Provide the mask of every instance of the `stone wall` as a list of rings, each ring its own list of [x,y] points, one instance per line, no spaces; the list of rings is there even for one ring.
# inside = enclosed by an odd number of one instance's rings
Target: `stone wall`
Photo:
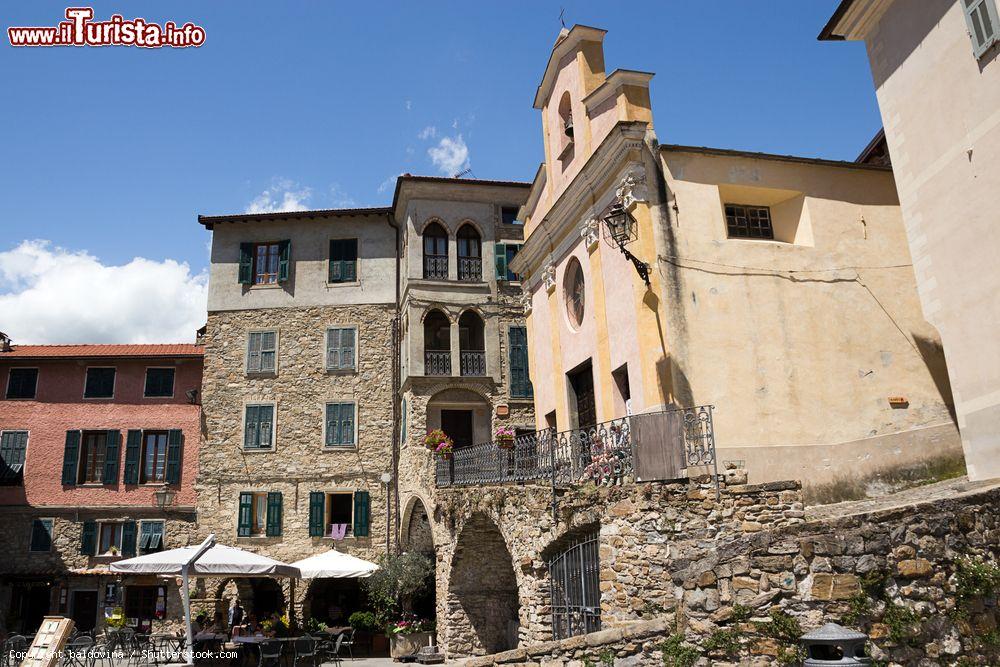
[[[385,487],[379,476],[392,468],[393,414],[392,366],[393,362],[392,325],[395,309],[390,305],[349,306],[265,309],[209,313],[205,338],[206,354],[203,394],[206,436],[201,451],[198,491],[200,534],[215,533],[220,541],[290,562],[335,548],[374,562],[386,551],[387,528]],[[339,541],[309,535],[309,496],[312,491],[351,493],[366,489],[370,495],[370,530],[368,536],[351,536]],[[237,537],[239,494],[248,491],[282,493],[282,535],[275,537]],[[275,446],[273,451],[244,451],[243,446],[243,405],[254,400],[275,403]],[[357,446],[336,449],[323,446],[324,403],[336,400],[356,401]],[[350,373],[327,372],[324,352],[327,327],[338,325],[357,325],[357,371]],[[248,331],[275,328],[278,332],[277,372],[273,377],[248,376],[244,369]],[[292,595],[286,581],[282,597],[301,613],[308,587],[300,584]],[[207,606],[214,609],[216,595],[206,593]]]
[[[451,655],[484,654],[493,638],[483,631],[484,623],[503,626],[511,609],[504,602],[511,587],[505,574],[512,566],[517,597],[515,623],[518,647],[552,638],[548,584],[548,561],[566,541],[599,528],[600,540],[601,615],[604,628],[649,618],[675,606],[673,587],[662,585],[674,562],[674,542],[695,537],[708,547],[728,535],[760,532],[763,522],[781,526],[803,522],[803,510],[796,483],[777,483],[765,485],[723,484],[717,501],[713,485],[687,482],[665,482],[607,487],[584,486],[557,490],[554,519],[552,488],[536,484],[437,490],[431,514],[438,561],[437,570],[438,642]],[[477,578],[483,588],[498,592],[490,598],[495,612],[487,618],[476,618],[473,611],[483,603],[463,586],[470,576]],[[463,553],[478,553],[473,569]],[[731,472],[730,482],[741,482],[739,471]]]
[[[1000,658],[997,602],[1000,568],[958,569],[972,557],[985,557],[988,564],[1000,557],[1000,521],[995,514],[1000,488],[947,500],[807,523],[793,516],[781,526],[760,530],[741,521],[742,533],[726,530],[715,535],[678,532],[665,551],[655,546],[665,532],[647,530],[643,539],[627,546],[627,553],[613,551],[607,525],[601,528],[602,589],[630,586],[637,566],[628,563],[649,558],[649,570],[664,568],[660,576],[644,581],[635,616],[654,616],[651,622],[635,624],[613,610],[618,597],[602,597],[602,612],[608,616],[604,631],[561,641],[524,641],[518,649],[472,662],[468,664],[579,665],[587,664],[660,665],[686,652],[702,665],[766,665],[795,663],[796,636],[831,621],[858,628],[870,635],[869,649],[878,664],[899,667],[906,665],[994,665]],[[615,564],[606,581],[605,555]]]

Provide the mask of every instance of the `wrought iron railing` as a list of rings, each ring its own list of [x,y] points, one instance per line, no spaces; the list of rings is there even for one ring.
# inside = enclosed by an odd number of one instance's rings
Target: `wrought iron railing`
[[[485,351],[466,351],[460,351],[460,372],[462,376],[486,376],[486,360]]]
[[[451,375],[451,355],[450,351],[439,351],[427,350],[425,353],[425,375]]]
[[[458,277],[460,281],[479,282],[483,280],[482,275],[482,260],[478,257],[458,257]]]
[[[711,406],[698,406],[616,419],[586,428],[557,432],[550,429],[518,436],[505,447],[492,442],[456,448],[450,458],[438,458],[436,466],[437,486],[463,486],[547,480],[554,486],[566,486],[592,481],[599,485],[621,484],[635,480],[637,457],[641,448],[663,448],[676,455],[676,467],[660,466],[667,472],[659,477],[647,477],[642,480],[679,478],[682,467],[715,466],[716,458]],[[658,439],[645,442],[637,441],[636,433],[649,434],[649,428],[638,429],[638,423],[659,425],[647,419],[658,415],[676,418],[677,429],[667,433],[655,432]]]
[[[448,279],[448,259],[447,255],[424,255],[424,265],[423,263],[424,278],[431,279]]]

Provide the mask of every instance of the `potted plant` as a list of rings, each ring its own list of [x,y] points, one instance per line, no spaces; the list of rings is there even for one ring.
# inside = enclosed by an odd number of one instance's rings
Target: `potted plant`
[[[515,432],[511,427],[501,426],[496,429],[494,436],[494,440],[498,448],[505,450],[512,450],[515,446]]]
[[[424,446],[432,452],[437,453],[439,446],[445,443],[452,443],[451,439],[440,429],[434,429],[427,433],[424,439]]]
[[[375,629],[385,629],[389,639],[391,655],[395,657],[397,653],[404,650],[410,639],[393,639],[400,637],[407,637],[414,632],[394,632],[400,620],[412,620],[403,615],[410,612],[415,597],[432,585],[434,577],[434,562],[425,555],[413,552],[409,552],[398,555],[380,558],[380,569],[362,583],[373,610]],[[385,643],[386,635],[373,633],[373,639],[376,643],[375,650],[380,639]],[[431,623],[424,621],[417,627],[425,628],[433,628]],[[424,637],[421,646],[427,643],[428,638]],[[413,628],[410,624],[405,628]],[[430,633],[426,629],[420,631]]]
[[[411,613],[403,612],[400,617],[390,624],[388,631],[390,638],[390,656],[395,659],[413,656],[423,647],[432,643],[433,631],[433,626],[431,622],[420,619]]]
[[[434,452],[436,457],[446,460],[450,460],[452,457],[454,445],[450,439],[446,439],[446,440],[438,444]]]

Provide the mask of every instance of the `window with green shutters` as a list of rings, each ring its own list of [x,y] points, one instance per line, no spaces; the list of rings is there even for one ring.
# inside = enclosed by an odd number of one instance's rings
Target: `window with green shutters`
[[[92,520],[86,520],[83,524],[81,535],[81,544],[80,553],[83,555],[95,555],[97,547],[97,522]]]
[[[112,367],[91,367],[86,369],[86,377],[84,394],[84,398],[113,398],[115,385],[116,369]]]
[[[281,536],[282,532],[282,494],[279,492],[268,492],[267,497],[266,524],[266,536],[270,537]]]
[[[136,521],[126,521],[121,524],[121,556],[128,558],[136,556],[137,538],[137,532],[138,526]]]
[[[326,404],[325,425],[325,446],[330,447],[353,447],[355,443],[355,402],[336,402]]]
[[[32,523],[32,531],[29,551],[33,552],[47,552],[51,551],[53,532],[53,519],[35,519]]]
[[[247,366],[247,373],[274,373],[276,369],[276,354],[277,332],[272,331],[249,332],[248,339]]]
[[[239,499],[237,533],[238,537],[251,537],[253,528],[253,516],[254,494],[250,492],[241,492]]]
[[[327,329],[326,360],[327,369],[338,371],[356,369],[356,343],[357,333],[355,327],[340,327]]]
[[[144,397],[150,398],[161,397],[172,397],[174,392],[175,368],[148,368],[146,371],[144,393]]]
[[[357,278],[358,239],[335,239],[330,241],[330,253],[328,279],[329,283],[340,283],[355,282]]]
[[[496,280],[501,281],[516,281],[520,280],[520,276],[508,267],[521,248],[522,244],[510,243],[495,243]]]
[[[355,492],[354,497],[354,508],[353,535],[356,537],[368,537],[370,530],[370,495],[368,491],[360,490]]]
[[[245,285],[267,285],[286,282],[289,278],[290,260],[290,241],[283,241],[260,243],[240,243],[240,260],[238,274],[239,283]]]
[[[974,55],[977,59],[984,55],[1000,37],[1000,21],[995,0],[963,0],[963,7],[969,34],[973,45]]]
[[[510,327],[508,331],[509,335],[510,394],[513,398],[533,398],[533,388],[529,378],[526,327]]]
[[[23,476],[28,436],[28,431],[3,431],[0,435],[0,486],[16,486],[23,485]]]
[[[270,404],[246,405],[244,437],[244,448],[248,450],[269,449],[273,447],[273,435],[274,405]]]
[[[34,399],[36,395],[38,374],[38,368],[11,368],[9,372],[6,393],[6,399]]]
[[[163,550],[164,526],[164,522],[160,521],[142,521],[138,541],[138,547],[141,554],[153,553]]]

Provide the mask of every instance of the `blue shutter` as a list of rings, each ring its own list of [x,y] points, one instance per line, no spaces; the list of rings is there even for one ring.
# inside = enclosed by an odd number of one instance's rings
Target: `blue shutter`
[[[353,535],[356,537],[368,537],[370,529],[370,496],[368,491],[361,490],[354,493],[354,512]]]
[[[270,537],[279,536],[282,534],[282,494],[279,492],[268,492],[267,498],[266,535]]]
[[[121,552],[123,557],[127,558],[136,556],[136,548],[137,526],[136,521],[125,521],[122,525],[122,543]]]
[[[250,537],[252,528],[252,514],[253,494],[249,492],[241,492],[239,497],[238,524],[237,535],[240,537]]]
[[[182,446],[183,440],[182,431],[178,429],[173,429],[168,431],[168,438],[165,480],[167,484],[179,484],[181,476]]]
[[[309,508],[309,535],[312,537],[320,537],[324,536],[325,493],[321,492],[310,492]]]
[[[139,473],[141,454],[142,434],[142,430],[129,430],[127,433],[125,453],[125,459],[123,475],[123,483],[126,485],[137,485],[139,482]]]
[[[290,253],[290,241],[286,240],[279,243],[279,256],[278,279],[278,283],[288,281],[289,277]]]
[[[81,431],[67,431],[65,440],[64,457],[62,476],[62,484],[69,486],[77,484],[77,468],[81,435]]]
[[[238,278],[238,282],[243,285],[248,285],[252,284],[252,272],[254,247],[252,243],[240,243],[240,254]]]
[[[80,553],[83,555],[95,555],[97,548],[97,525],[95,521],[91,520],[86,520],[83,525]]]
[[[120,452],[120,432],[116,430],[109,430],[106,432],[105,455],[105,464],[102,482],[105,485],[117,485],[118,479]]]

